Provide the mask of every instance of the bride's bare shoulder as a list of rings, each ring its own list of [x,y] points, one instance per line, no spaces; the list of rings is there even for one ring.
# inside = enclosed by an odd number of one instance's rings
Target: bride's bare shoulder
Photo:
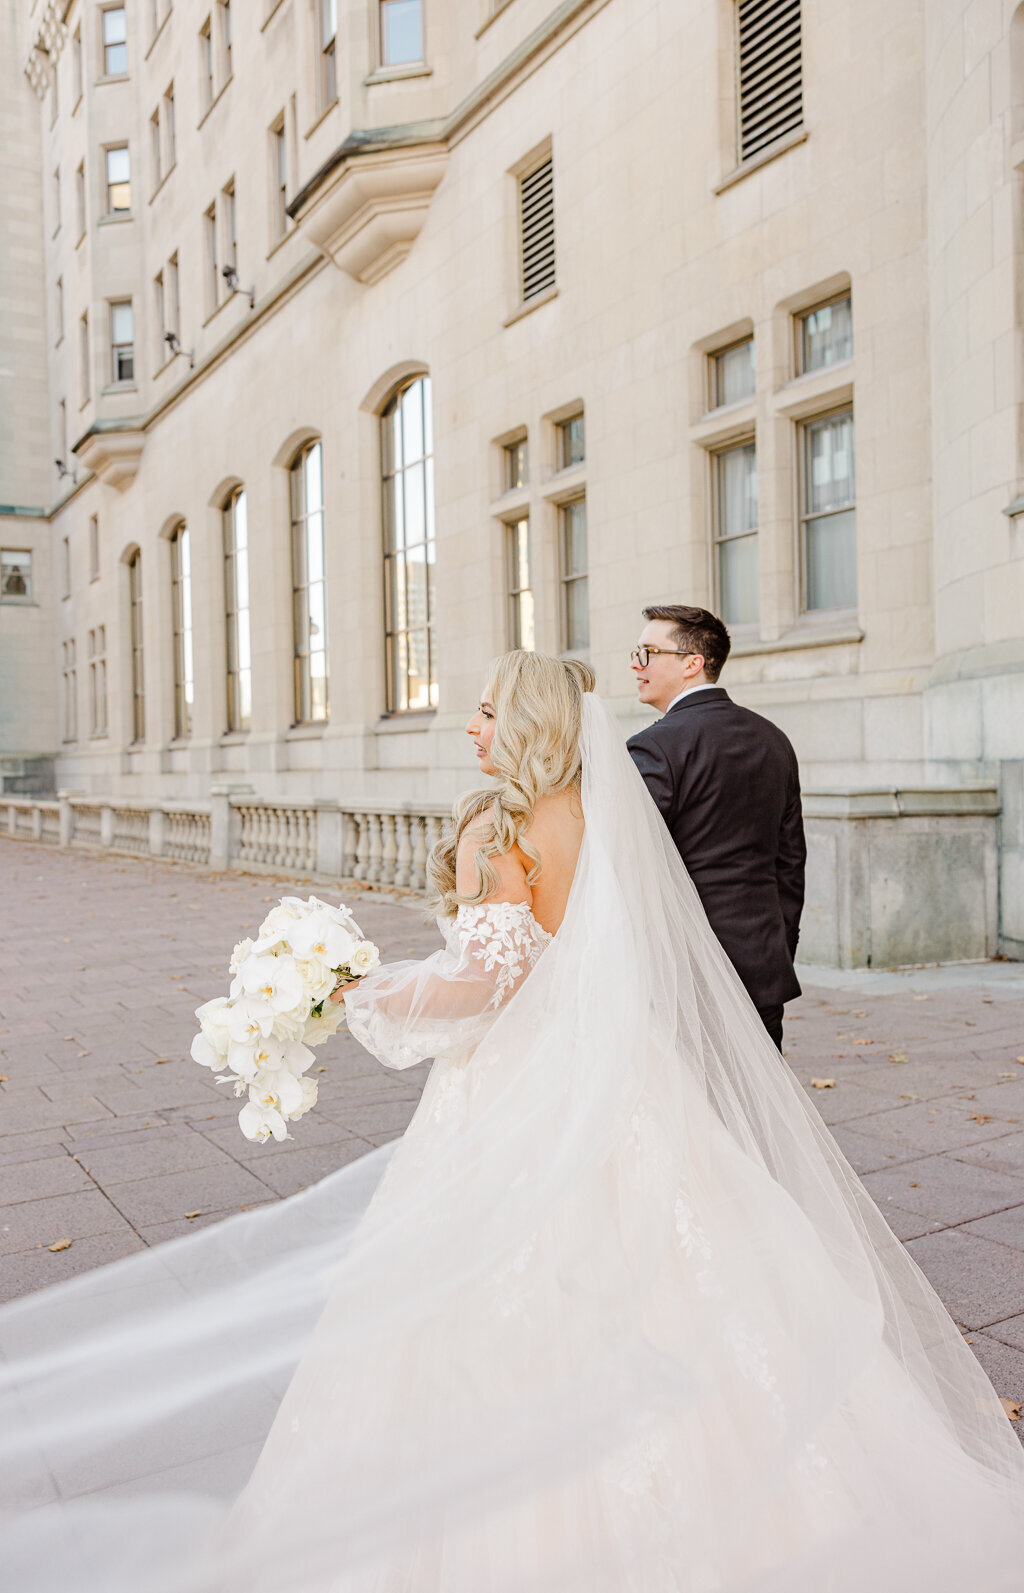
[[[460,837],[456,857],[456,890],[461,895],[474,896],[481,885],[476,855],[478,849],[494,839],[494,821],[485,812],[468,824]],[[516,847],[508,852],[498,852],[487,857],[487,862],[498,878],[498,888],[488,895],[487,900],[494,902],[531,902],[532,893],[526,878],[527,871]]]

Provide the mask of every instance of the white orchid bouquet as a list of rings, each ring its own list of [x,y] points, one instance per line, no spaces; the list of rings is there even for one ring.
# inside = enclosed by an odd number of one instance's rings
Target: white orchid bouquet
[[[238,1123],[245,1138],[262,1143],[291,1137],[286,1125],[307,1113],[317,1102],[317,1083],[305,1076],[314,1059],[313,1049],[336,1033],[344,1018],[344,1002],[331,1003],[330,995],[380,964],[379,949],[363,936],[348,907],[310,898],[286,897],[265,917],[256,940],[246,939],[235,946],[229,967],[233,977],[228,997],[217,997],[195,1010],[201,1027],[191,1046],[192,1060],[217,1072],[217,1083],[232,1083],[236,1096],[248,1095]]]

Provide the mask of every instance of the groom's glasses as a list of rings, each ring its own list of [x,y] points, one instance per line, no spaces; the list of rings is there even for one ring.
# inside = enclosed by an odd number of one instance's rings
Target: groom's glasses
[[[697,656],[690,651],[665,649],[652,646],[638,646],[632,650],[630,656],[631,662],[636,662],[641,669],[646,668],[652,655],[662,654],[676,656]]]

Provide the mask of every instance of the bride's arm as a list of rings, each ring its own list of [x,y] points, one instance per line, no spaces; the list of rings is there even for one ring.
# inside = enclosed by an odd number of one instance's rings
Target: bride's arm
[[[402,1068],[456,1048],[471,1048],[483,1035],[501,1005],[509,999],[528,972],[542,946],[531,911],[532,896],[522,858],[515,851],[489,859],[498,876],[498,886],[480,905],[460,908],[456,919],[446,927],[446,946],[423,961],[386,964],[344,992],[349,1027],[354,1036],[386,1065]],[[456,887],[461,894],[473,894],[479,882],[473,854],[487,835],[476,825],[462,836],[456,861]]]

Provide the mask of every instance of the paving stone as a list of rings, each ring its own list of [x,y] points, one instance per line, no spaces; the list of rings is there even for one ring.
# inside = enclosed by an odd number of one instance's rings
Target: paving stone
[[[70,1156],[63,1152],[58,1155],[50,1155],[0,1169],[0,1208],[6,1208],[56,1195],[71,1194],[81,1190],[90,1190],[95,1187],[88,1175]]]
[[[91,1189],[7,1205],[0,1212],[0,1254],[6,1255],[48,1245],[64,1237],[75,1239],[95,1234],[123,1232],[132,1225],[94,1185]]]
[[[166,1220],[183,1218],[189,1210],[234,1210],[241,1206],[266,1201],[269,1186],[236,1164],[225,1160],[223,1165],[197,1168],[165,1175],[107,1184],[104,1188],[110,1200],[127,1220],[138,1229]]]
[[[938,1233],[910,1240],[906,1248],[920,1266],[956,1321],[965,1328],[980,1328],[1024,1311],[1024,1254],[973,1233],[967,1233],[958,1228],[950,1228]]]
[[[860,1128],[876,1137],[889,1140],[893,1148],[902,1153],[973,1150],[981,1143],[1012,1132],[1005,1122],[995,1120],[983,1124],[974,1120],[972,1103],[965,1102],[955,1105],[922,1102],[890,1107],[863,1118],[849,1120],[848,1126],[855,1130]]]
[[[333,1144],[307,1147],[301,1145],[296,1132],[296,1146],[264,1160],[257,1156],[243,1164],[279,1196],[288,1196],[315,1183],[329,1174],[371,1152],[375,1146],[364,1138],[352,1137]]]
[[[1024,1352],[1024,1313],[987,1326],[985,1332],[987,1337],[996,1339]]]
[[[1017,1250],[1024,1251],[1024,1203],[962,1225],[960,1232],[978,1234],[985,1238],[993,1240]]]
[[[890,1141],[864,1130],[863,1125],[871,1125],[873,1118],[855,1119],[855,1126],[845,1123],[836,1126],[834,1136],[843,1153],[855,1171],[861,1175],[881,1169],[899,1165],[906,1161],[918,1159],[921,1152],[912,1148],[897,1151]]]
[[[936,1220],[944,1226],[964,1223],[1015,1204],[1024,1194],[1020,1181],[991,1169],[984,1169],[943,1156],[935,1156],[902,1163],[898,1167],[866,1174],[863,1181],[873,1199],[885,1210],[887,1201],[893,1201],[908,1210]]]
[[[963,1147],[956,1150],[956,1159],[980,1166],[989,1167],[1019,1178],[1024,1178],[1024,1131],[1003,1134],[986,1144],[974,1147]]]
[[[7,1255],[0,1256],[0,1302],[7,1301],[109,1263],[146,1247],[144,1240],[126,1224],[116,1231],[75,1239],[69,1250],[53,1253],[44,1247]]]
[[[1024,1352],[1007,1345],[987,1333],[975,1332],[969,1335],[971,1349],[988,1376],[998,1396],[1019,1402],[1024,1400]],[[1019,1437],[1024,1443],[1024,1421],[1020,1420],[1013,1423]]]
[[[201,1135],[188,1128],[167,1127],[112,1140],[102,1147],[81,1141],[74,1151],[78,1161],[103,1188],[138,1179],[147,1179],[166,1174],[213,1166],[231,1166],[230,1158]]]

